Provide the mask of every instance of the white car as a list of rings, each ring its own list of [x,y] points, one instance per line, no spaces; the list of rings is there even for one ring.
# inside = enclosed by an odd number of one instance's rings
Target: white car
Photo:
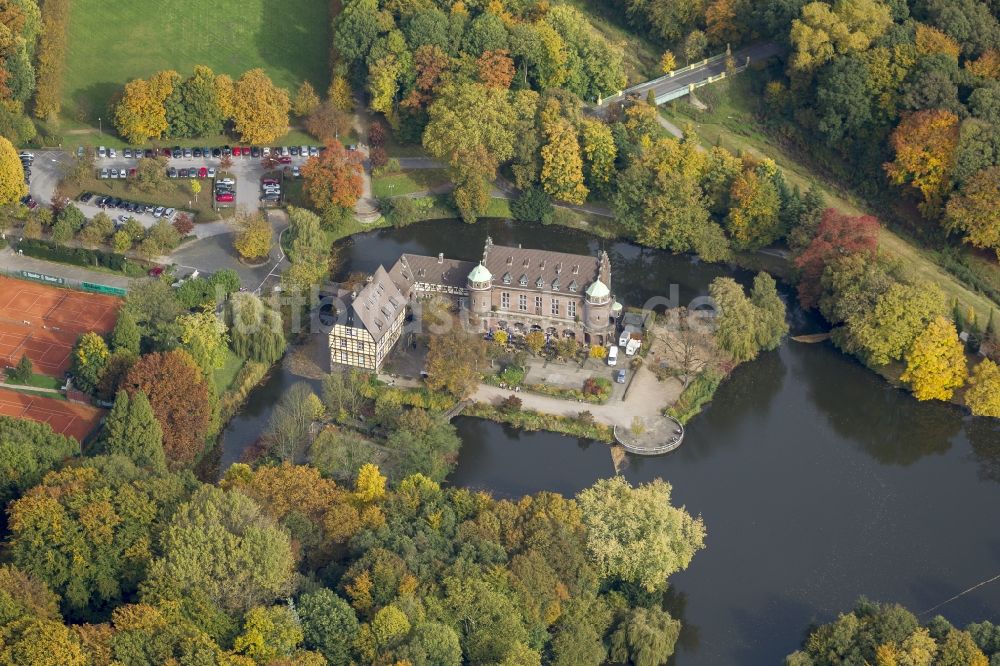
[[[633,338],[628,341],[625,350],[626,356],[634,356],[641,347],[641,340]]]
[[[101,158],[105,158],[107,155],[107,149],[103,146],[99,146],[97,153],[98,157]]]
[[[158,218],[162,217],[164,212],[165,208],[161,206],[155,208],[153,212],[153,217]]]
[[[318,156],[318,147],[314,146],[310,146],[309,149],[309,156],[312,157]]]
[[[109,158],[113,158],[112,159],[117,157],[117,152],[115,148],[109,148],[107,153]]]
[[[114,168],[113,168],[111,169],[110,170],[110,178],[113,179],[118,179],[119,177],[119,173],[118,169]]]
[[[208,167],[207,172],[207,177],[210,178],[215,178],[216,176],[216,168],[214,167]]]
[[[266,157],[271,155],[271,148],[266,146],[262,148],[262,156]]]
[[[174,208],[168,208],[164,211],[163,216],[165,218],[169,218],[173,216],[175,212],[176,212]]]
[[[617,365],[619,349],[617,345],[612,345],[609,349],[607,360],[607,364],[612,367]]]

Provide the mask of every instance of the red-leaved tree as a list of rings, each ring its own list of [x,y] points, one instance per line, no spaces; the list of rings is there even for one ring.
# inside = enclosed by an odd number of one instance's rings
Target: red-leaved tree
[[[805,308],[816,307],[820,294],[820,280],[827,264],[837,258],[857,253],[867,253],[874,259],[878,245],[879,221],[871,216],[847,216],[829,207],[824,212],[813,240],[795,260],[795,265],[800,273],[798,292],[800,304]]]
[[[164,450],[170,466],[174,469],[190,465],[203,450],[211,413],[208,388],[196,363],[186,351],[174,350],[169,352],[148,354],[139,358],[128,372],[123,386],[130,394],[140,389],[147,395],[155,416],[162,429]]]
[[[304,181],[304,192],[315,207],[324,210],[332,206],[347,208],[353,207],[362,194],[363,188],[362,174],[363,169],[359,155],[351,151],[347,151],[339,141],[334,140],[326,143],[326,150],[321,152],[319,156],[308,160],[301,170]]]

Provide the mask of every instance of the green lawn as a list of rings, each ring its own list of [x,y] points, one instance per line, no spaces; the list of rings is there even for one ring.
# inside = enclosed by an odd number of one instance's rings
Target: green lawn
[[[108,102],[131,78],[146,77],[161,69],[173,69],[186,76],[200,63],[235,78],[250,68],[262,67],[277,84],[293,92],[303,80],[309,80],[320,93],[329,85],[330,0],[216,0],[208,4],[200,0],[73,0],[65,71],[63,117],[95,127],[100,116],[106,131],[109,127]]]
[[[751,109],[751,94],[748,88],[749,79],[738,77],[731,82],[727,93],[718,95],[718,103],[708,112],[698,112],[683,100],[659,108],[665,118],[683,129],[688,123],[692,126],[705,146],[722,146],[736,154],[745,153],[773,159],[789,183],[805,190],[814,184],[822,191],[829,205],[850,215],[873,214],[864,201],[823,178],[772,140],[755,123]],[[949,302],[956,298],[964,307],[972,306],[979,316],[988,317],[989,311],[998,306],[991,299],[965,285],[936,262],[929,252],[884,226],[880,233],[880,249],[887,254],[900,259],[906,271],[914,278],[929,280],[939,284]],[[1000,266],[988,260],[979,260],[977,267],[982,274],[1000,275]]]
[[[17,382],[17,384],[28,387],[48,389],[60,389],[64,383],[62,379],[39,374],[35,374],[26,382]],[[6,383],[15,384],[9,378]]]
[[[227,355],[223,367],[213,372],[213,380],[217,393],[221,395],[232,386],[236,376],[243,364],[243,360],[233,352],[227,349]]]
[[[388,174],[373,178],[373,195],[377,198],[398,196],[426,190],[438,185],[449,182],[444,169],[414,169],[416,170]]]

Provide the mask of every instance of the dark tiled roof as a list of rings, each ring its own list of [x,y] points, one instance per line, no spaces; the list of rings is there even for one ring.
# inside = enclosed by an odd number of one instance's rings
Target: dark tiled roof
[[[401,288],[407,290],[416,282],[421,282],[458,288],[466,288],[466,279],[476,264],[472,262],[462,261],[439,257],[433,257],[411,254],[403,254],[400,259],[391,269],[390,276]]]
[[[371,280],[357,295],[354,299],[351,306],[354,314],[354,325],[365,328],[377,342],[390,330],[392,324],[406,305],[406,299],[381,264],[373,275]]]
[[[574,286],[589,285],[599,277],[600,263],[597,257],[544,250],[494,245],[488,243],[484,252],[484,265],[494,276],[494,286],[504,284],[503,279],[496,276],[511,276],[510,285],[515,286],[525,286],[530,289],[539,288],[544,291],[556,290],[565,291],[572,282]]]

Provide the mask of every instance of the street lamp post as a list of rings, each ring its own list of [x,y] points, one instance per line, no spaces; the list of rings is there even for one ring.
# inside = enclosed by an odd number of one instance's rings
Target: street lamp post
[[[99,136],[103,136],[102,123],[102,119],[103,118],[99,117]]]

